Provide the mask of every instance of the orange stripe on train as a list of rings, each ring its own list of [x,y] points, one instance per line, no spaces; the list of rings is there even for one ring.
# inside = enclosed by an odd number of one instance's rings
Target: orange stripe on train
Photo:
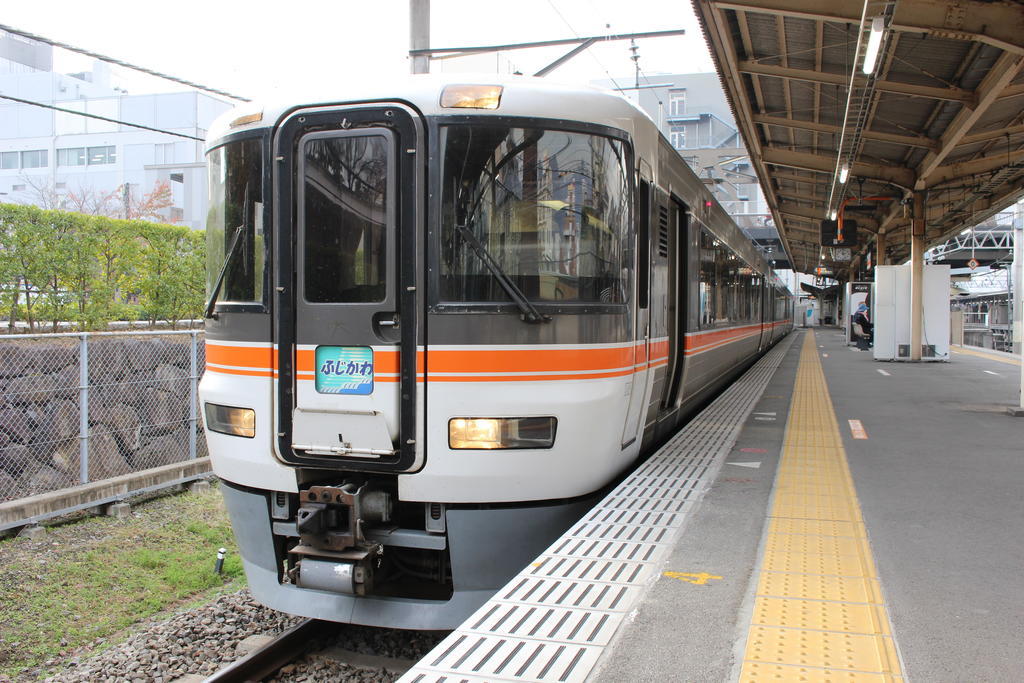
[[[271,347],[225,346],[207,343],[206,348],[206,361],[222,365],[262,369],[276,368],[276,354]]]
[[[636,366],[658,367],[664,364],[669,352],[669,341],[663,340],[644,345],[640,343],[629,346],[606,348],[493,350],[489,349],[430,349],[430,379],[438,381],[514,381],[601,378],[629,375]],[[207,362],[230,368],[208,366],[208,370],[226,374],[269,377],[277,374],[277,353],[270,347],[250,347],[207,344]],[[684,339],[684,354],[690,355],[714,349],[760,333],[760,324],[687,334]],[[399,371],[399,351],[374,349],[375,372],[396,375]],[[299,349],[296,353],[296,372],[307,376],[315,372],[315,349]],[[424,369],[424,351],[417,352],[417,374],[422,376]],[[504,372],[555,373],[550,375],[522,375],[507,376],[491,374]],[[476,377],[464,376],[438,376],[433,373],[476,373]],[[397,377],[379,377],[378,382],[397,382]]]
[[[634,357],[633,346],[616,348],[540,349],[491,350],[485,349],[451,350],[428,348],[430,373],[439,372],[495,373],[504,372],[567,372],[613,370],[632,367]]]

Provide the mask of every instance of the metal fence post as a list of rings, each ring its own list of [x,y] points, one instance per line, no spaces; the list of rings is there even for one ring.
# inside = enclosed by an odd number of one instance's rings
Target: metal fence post
[[[80,394],[79,398],[80,408],[80,482],[84,484],[89,482],[89,469],[88,465],[89,447],[89,435],[88,430],[89,426],[88,365],[88,333],[82,333],[80,339]]]
[[[190,398],[190,420],[189,449],[189,459],[196,459],[197,455],[197,394],[198,372],[198,354],[197,331],[193,329],[191,332],[191,349]]]

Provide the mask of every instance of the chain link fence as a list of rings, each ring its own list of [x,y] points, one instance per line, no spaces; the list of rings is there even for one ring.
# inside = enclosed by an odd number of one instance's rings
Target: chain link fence
[[[197,384],[206,362],[202,331],[13,335],[0,337],[0,503],[204,456],[207,448],[198,416]]]

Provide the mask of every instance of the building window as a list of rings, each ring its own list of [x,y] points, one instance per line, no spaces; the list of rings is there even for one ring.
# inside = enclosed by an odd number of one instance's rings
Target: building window
[[[26,185],[24,184],[17,184],[12,186],[12,191],[16,192],[25,191],[26,189]]]
[[[59,182],[55,183],[55,188],[59,190],[60,189],[66,189],[67,185],[65,182]]]
[[[170,220],[173,222],[180,222],[184,220],[184,209],[177,207],[170,207]]]
[[[116,153],[116,148],[113,146],[104,146],[100,147],[88,147],[88,165],[114,164],[117,160]]]
[[[4,152],[0,154],[0,168],[5,169],[15,169],[19,168],[19,161],[18,152]]]
[[[86,165],[86,152],[85,148],[64,148],[57,150],[57,162],[58,166],[82,166]]]
[[[155,162],[157,164],[171,164],[175,162],[175,143],[154,144]]]
[[[47,150],[32,150],[21,152],[21,168],[41,168],[48,166],[48,154]]]
[[[673,147],[678,150],[686,148],[686,128],[682,125],[672,125],[670,128],[670,142]]]
[[[686,89],[671,89],[669,92],[669,117],[675,117],[684,116],[686,112]]]

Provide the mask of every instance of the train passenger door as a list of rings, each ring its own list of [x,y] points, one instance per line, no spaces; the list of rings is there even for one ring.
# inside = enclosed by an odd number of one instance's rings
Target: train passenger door
[[[659,248],[664,248],[668,256],[668,314],[667,318],[668,346],[667,372],[661,404],[662,411],[668,413],[676,408],[682,383],[685,348],[687,287],[686,248],[688,231],[686,210],[684,205],[673,197],[667,207],[660,207],[659,229],[665,237],[659,236]]]
[[[773,335],[773,329],[771,325],[771,301],[769,297],[770,287],[767,276],[762,275],[759,295],[760,301],[760,314],[761,332],[759,344],[759,351],[762,351],[770,345]]]
[[[650,289],[651,190],[649,181],[641,176],[637,188],[638,197],[637,208],[638,216],[636,238],[636,298],[633,341],[633,371],[631,375],[629,401],[621,444],[624,449],[642,435],[641,419],[646,413],[647,388],[650,381],[648,366],[650,347],[650,315],[649,311]]]
[[[415,190],[419,183],[413,161],[419,137],[416,116],[400,105],[318,109],[293,113],[282,125],[275,141],[275,157],[280,171],[276,212],[275,337],[278,348],[277,434],[279,455],[287,462],[324,468],[339,467],[368,471],[408,470],[417,460],[417,299]]]

